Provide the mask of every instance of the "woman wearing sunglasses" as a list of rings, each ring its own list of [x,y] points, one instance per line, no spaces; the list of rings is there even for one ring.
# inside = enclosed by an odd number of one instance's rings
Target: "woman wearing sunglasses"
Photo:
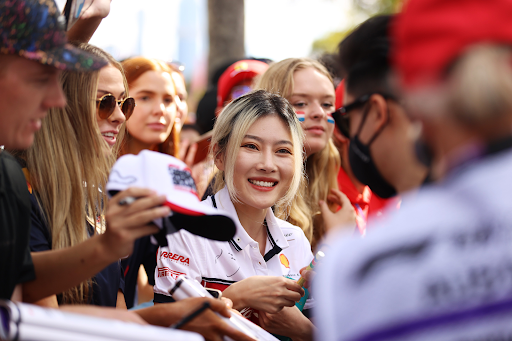
[[[133,98],[129,97],[121,66],[109,55],[97,48],[83,43],[79,48],[108,60],[108,65],[95,72],[87,73],[63,72],[62,77],[63,87],[67,100],[66,108],[51,109],[47,119],[43,120],[41,129],[36,135],[34,145],[21,156],[26,162],[27,179],[31,189],[32,208],[31,251],[36,252],[74,246],[94,236],[105,232],[107,224],[116,224],[119,217],[115,216],[106,219],[104,214],[107,198],[102,191],[111,166],[115,160],[116,152],[123,135],[124,123],[133,111],[135,104]],[[39,304],[56,307],[60,304],[90,304],[115,307],[118,303],[118,292],[124,290],[124,281],[119,262],[115,262],[104,269],[92,278],[86,279],[76,286],[58,295],[46,298]]]
[[[302,228],[314,249],[319,241],[331,227],[346,223],[355,226],[355,217],[353,209],[345,195],[338,190],[337,176],[340,165],[340,156],[331,139],[334,128],[334,121],[331,115],[335,108],[335,91],[332,79],[325,67],[318,62],[310,59],[300,58],[291,58],[271,65],[261,78],[256,88],[281,93],[293,106],[305,133],[306,170],[308,178],[308,184],[301,195],[296,196],[290,210],[286,212],[280,212],[280,216],[284,217],[288,216],[288,221]],[[330,221],[324,221],[323,210],[335,209],[338,205],[343,207],[336,215],[329,215]]]

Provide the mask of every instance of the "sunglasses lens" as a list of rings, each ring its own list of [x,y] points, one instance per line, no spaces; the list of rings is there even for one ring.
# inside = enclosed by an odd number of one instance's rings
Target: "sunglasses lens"
[[[349,122],[348,117],[343,117],[338,127],[340,131],[345,137],[350,138],[349,127]]]
[[[335,122],[336,126],[339,130],[345,137],[350,138],[349,127],[349,116],[340,112],[340,110],[336,110],[332,115]]]
[[[114,96],[112,95],[107,95],[103,97],[99,103],[98,108],[98,114],[101,119],[107,119],[113,112],[116,104],[116,100]]]
[[[132,114],[134,110],[135,105],[135,101],[134,98],[130,97],[124,100],[122,107],[122,111],[124,114],[127,120],[129,119]]]

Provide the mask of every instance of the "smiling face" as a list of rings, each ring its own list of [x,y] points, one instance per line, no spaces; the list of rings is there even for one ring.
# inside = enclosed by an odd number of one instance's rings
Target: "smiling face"
[[[305,133],[305,140],[304,144],[307,157],[324,149],[333,133],[334,127],[334,121],[328,119],[328,115],[334,111],[335,99],[335,91],[332,82],[323,74],[313,67],[309,67],[304,69],[298,70],[293,74],[294,87],[291,95],[288,99],[294,108],[298,116]]]
[[[294,161],[292,137],[288,128],[284,122],[274,114],[259,119],[250,127],[242,140],[234,166],[234,185],[239,203],[234,203],[238,213],[241,209],[253,209],[260,210],[267,209],[272,206],[285,195],[290,186],[294,173]],[[216,162],[218,169],[224,170],[224,163],[220,157]]]
[[[107,65],[100,70],[99,74],[97,96],[97,100],[100,100],[105,94],[111,94],[118,100],[123,100],[126,96],[125,89],[123,81],[123,77],[120,70],[111,65]],[[98,114],[96,116],[97,122],[102,136],[109,146],[112,147],[116,142],[120,127],[126,120],[125,116],[118,105],[116,105],[111,115],[106,119],[100,118]]]
[[[35,132],[41,128],[41,120],[46,116],[48,110],[52,107],[64,107],[66,100],[59,81],[60,71],[53,67],[45,65],[16,56],[0,55],[0,61],[2,65],[0,71],[0,145],[5,145],[6,148],[19,149],[28,149],[32,144]]]
[[[130,85],[130,95],[135,98],[136,106],[132,115],[127,123],[127,128],[130,135],[136,140],[141,149],[150,149],[154,146],[163,142],[167,139],[170,134],[176,118],[176,104],[175,100],[176,92],[170,73],[158,71],[146,71]]]

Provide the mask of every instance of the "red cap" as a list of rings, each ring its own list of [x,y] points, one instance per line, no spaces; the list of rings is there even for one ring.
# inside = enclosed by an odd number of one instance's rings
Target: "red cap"
[[[253,78],[264,73],[268,69],[268,65],[263,62],[255,60],[240,60],[231,65],[221,76],[218,81],[217,106],[222,108],[231,90],[235,85],[243,80]]]
[[[392,29],[392,34],[395,40],[394,54],[392,59],[405,86],[411,87],[416,85],[439,81],[447,67],[471,45],[482,42],[511,44],[512,40],[512,0],[408,0],[402,13],[398,15]]]
[[[339,84],[335,91],[335,109],[337,110],[343,106],[343,100],[345,87],[344,84],[345,81],[343,79]]]

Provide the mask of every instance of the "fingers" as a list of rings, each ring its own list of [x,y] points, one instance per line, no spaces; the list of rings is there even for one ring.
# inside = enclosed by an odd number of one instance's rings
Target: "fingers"
[[[332,213],[329,208],[326,202],[322,200],[320,200],[319,203],[321,213],[323,217],[325,217]]]
[[[189,150],[184,161],[189,167],[192,167],[194,165],[194,161],[195,157],[198,147],[197,143],[195,143],[191,145]]]
[[[337,189],[331,189],[331,193],[335,195],[338,199],[341,204],[339,205],[342,207],[346,207],[350,205],[351,205],[351,203],[347,196],[342,192]]]
[[[125,198],[130,196],[135,197],[142,197],[149,196],[156,193],[150,189],[137,187],[131,187],[118,193],[108,201],[113,203],[118,204],[120,200],[125,199]]]
[[[305,282],[304,286],[307,288],[309,288],[315,274],[315,272],[311,270],[305,270],[302,274],[305,280]]]
[[[300,285],[295,281],[291,279],[285,278],[282,279],[285,280],[285,285],[287,289],[298,293],[302,296],[304,295],[304,291]]]
[[[228,307],[225,302],[225,301],[217,299],[209,298],[207,299],[210,305],[211,310],[215,311],[219,313],[223,316],[228,318],[231,317],[231,313],[229,311]]]
[[[233,305],[233,303],[231,299],[225,297],[221,297],[221,299],[226,305],[229,309],[232,309]]]
[[[182,160],[186,157],[187,151],[191,144],[191,142],[187,139],[180,142],[179,151],[179,159]]]
[[[165,203],[166,197],[157,195],[153,192],[147,189],[137,188],[130,188],[119,193],[109,201],[106,214],[107,223],[113,228],[120,227],[116,225],[122,224],[124,228],[136,227],[148,224],[152,220],[167,216],[171,210],[166,206],[160,206]],[[137,199],[129,204],[121,205],[122,201],[130,197]]]

